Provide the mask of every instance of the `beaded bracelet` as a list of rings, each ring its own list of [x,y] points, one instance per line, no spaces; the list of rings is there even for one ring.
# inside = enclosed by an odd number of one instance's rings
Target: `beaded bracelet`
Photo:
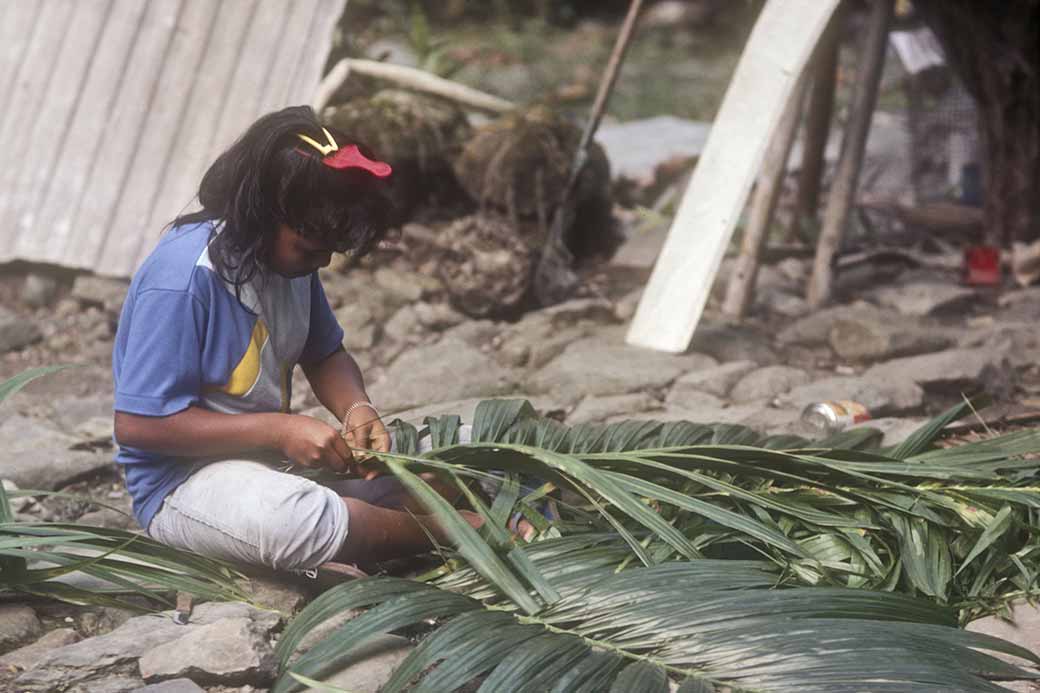
[[[360,407],[368,407],[374,412],[377,419],[381,417],[377,409],[369,402],[359,400],[352,404],[346,411],[343,418],[344,425],[348,421],[351,413],[356,409]]]

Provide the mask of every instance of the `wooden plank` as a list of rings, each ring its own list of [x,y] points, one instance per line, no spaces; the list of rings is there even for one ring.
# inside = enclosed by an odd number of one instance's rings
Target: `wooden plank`
[[[813,82],[806,115],[804,142],[795,209],[789,237],[801,236],[806,225],[815,224],[818,218],[819,196],[824,168],[826,148],[829,139],[834,106],[840,43],[840,35],[845,15],[845,5],[840,5],[833,15],[812,59]]]
[[[184,116],[191,88],[197,74],[205,43],[211,29],[218,5],[209,0],[187,0],[164,58],[161,72],[145,119],[138,125],[141,129],[131,165],[131,173],[121,194],[102,252],[105,262],[104,271],[129,274],[134,269],[140,248],[147,244],[153,245],[158,231],[145,224],[158,196],[162,193],[161,181],[175,138],[170,134],[176,132]],[[150,230],[143,232],[142,225]]]
[[[228,88],[238,64],[247,36],[246,29],[251,22],[256,6],[256,0],[223,2],[216,17],[188,102],[188,109],[174,139],[174,145],[165,166],[162,196],[157,199],[147,218],[140,220],[141,225],[149,229],[146,242],[137,249],[135,258],[131,259],[131,272],[157,241],[160,229],[184,211],[197,207],[193,202],[203,175],[212,162],[210,155],[217,127],[228,98]]]
[[[768,0],[759,16],[721,106],[704,151],[689,184],[629,330],[626,340],[631,344],[680,353],[688,347],[772,132],[812,51],[839,0]]]
[[[807,292],[807,299],[811,307],[819,307],[830,300],[833,278],[832,264],[841,244],[849,214],[852,208],[864,155],[869,129],[877,99],[887,42],[887,35],[894,11],[894,0],[876,0],[871,9],[868,27],[859,62],[859,80],[855,86],[850,112],[850,116],[830,191]]]
[[[35,146],[30,136],[34,125],[40,118],[49,84],[55,73],[52,67],[53,57],[59,53],[72,24],[71,19],[76,6],[69,0],[45,0],[39,19],[35,23],[28,49],[18,70],[12,87],[11,106],[3,115],[0,127],[0,142],[5,142],[0,160],[0,227],[5,235],[14,238],[16,242],[3,244],[2,257],[16,256],[17,238],[12,222],[19,214],[15,184],[27,174],[36,162],[32,154]]]
[[[70,149],[65,150],[66,136],[74,122],[74,117],[85,96],[88,100],[92,97],[86,90],[86,77],[98,55],[102,35],[112,7],[112,0],[79,3],[71,20],[73,29],[68,34],[51,66],[55,76],[49,82],[43,105],[46,114],[37,118],[30,133],[32,165],[24,168],[12,191],[13,201],[6,219],[7,226],[17,228],[16,253],[21,257],[37,261],[53,261],[60,257],[62,239],[54,236],[54,229],[37,224],[44,211],[43,204],[54,183],[67,184],[65,164],[68,159],[81,156],[85,145],[88,149],[92,143],[73,141]],[[69,200],[60,189],[59,205]]]
[[[105,175],[95,170],[100,146],[111,121],[136,36],[141,29],[146,5],[138,0],[116,0],[110,11],[83,87],[83,96],[61,137],[60,159],[48,182],[48,190],[40,207],[39,219],[31,233],[45,242],[46,250],[35,254],[58,263],[65,259],[71,235],[79,230],[73,228],[88,183],[94,174]]]
[[[146,11],[134,40],[115,99],[115,107],[106,124],[93,166],[93,173],[87,182],[72,225],[75,231],[66,244],[63,262],[71,266],[93,269],[98,266],[107,237],[115,232],[111,226],[113,216],[127,182],[135,172],[132,168],[138,143],[147,127],[149,114],[165,58],[183,7],[183,0],[153,0],[146,4]]]
[[[806,84],[806,73],[803,73],[790,98],[768,148],[762,166],[762,170],[753,196],[747,223],[741,238],[741,249],[728,285],[721,312],[728,317],[741,319],[746,316],[754,297],[754,287],[759,267],[760,255],[766,241],[787,168],[787,163],[799,125]]]

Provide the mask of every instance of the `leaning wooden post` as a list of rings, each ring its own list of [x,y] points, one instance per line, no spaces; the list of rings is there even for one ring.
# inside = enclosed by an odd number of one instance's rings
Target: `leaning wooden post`
[[[792,236],[797,236],[803,224],[816,221],[818,217],[819,195],[833,113],[840,43],[840,32],[844,17],[844,5],[840,5],[832,17],[829,25],[816,49],[811,65],[812,83],[805,120],[805,131],[795,210],[792,220]]]
[[[829,195],[807,294],[809,305],[819,307],[831,298],[833,274],[832,264],[841,244],[844,231],[854,200],[871,120],[876,103],[887,40],[888,28],[893,14],[894,0],[874,0],[870,15],[867,33],[859,62],[860,76],[854,90],[850,120],[846,130],[836,171]]]
[[[740,320],[748,313],[754,294],[754,286],[759,266],[759,255],[766,240],[786,171],[786,166],[799,124],[808,72],[803,72],[790,97],[763,160],[762,169],[752,200],[748,223],[742,237],[741,250],[728,285],[722,308],[723,315]]]

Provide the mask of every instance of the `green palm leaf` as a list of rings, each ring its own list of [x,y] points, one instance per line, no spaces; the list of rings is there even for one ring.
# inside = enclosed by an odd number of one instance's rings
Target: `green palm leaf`
[[[335,601],[355,605],[367,601],[384,581],[398,595],[348,623],[284,674],[273,690],[278,693],[299,689],[291,673],[321,680],[351,661],[349,653],[369,635],[407,627],[423,627],[423,619],[434,613],[438,623],[403,662],[382,691],[450,691],[478,679],[483,691],[667,690],[664,676],[693,688],[719,685],[758,691],[948,690],[1003,691],[988,681],[1037,677],[992,655],[998,653],[1040,664],[1038,656],[998,639],[957,630],[953,611],[901,595],[832,588],[771,589],[766,566],[737,561],[692,560],[605,574],[595,563],[581,570],[589,546],[563,539],[547,541],[544,551],[532,552],[532,560],[548,574],[563,598],[537,614],[527,615],[473,598],[490,587],[478,581],[469,583],[468,596],[444,592],[444,585],[420,585],[402,593],[395,587],[403,581],[374,577],[334,588]],[[296,643],[308,625],[331,616],[330,597],[325,604],[313,603],[286,631],[285,637]],[[557,565],[562,557],[579,576]]]

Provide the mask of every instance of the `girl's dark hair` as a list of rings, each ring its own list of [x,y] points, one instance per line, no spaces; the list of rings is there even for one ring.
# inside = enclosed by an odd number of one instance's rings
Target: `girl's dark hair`
[[[321,144],[327,140],[311,107],[291,107],[261,117],[239,139],[212,164],[203,177],[198,194],[202,210],[178,216],[169,227],[212,220],[223,223],[223,228],[210,242],[210,258],[220,277],[238,287],[250,280],[269,261],[273,239],[279,224],[284,224],[339,251],[349,251],[358,257],[370,251],[387,230],[392,211],[387,182],[362,169],[337,170],[322,164],[320,153],[297,136],[303,133]],[[371,160],[376,158],[367,147],[343,132],[329,128],[339,147],[354,143]]]

